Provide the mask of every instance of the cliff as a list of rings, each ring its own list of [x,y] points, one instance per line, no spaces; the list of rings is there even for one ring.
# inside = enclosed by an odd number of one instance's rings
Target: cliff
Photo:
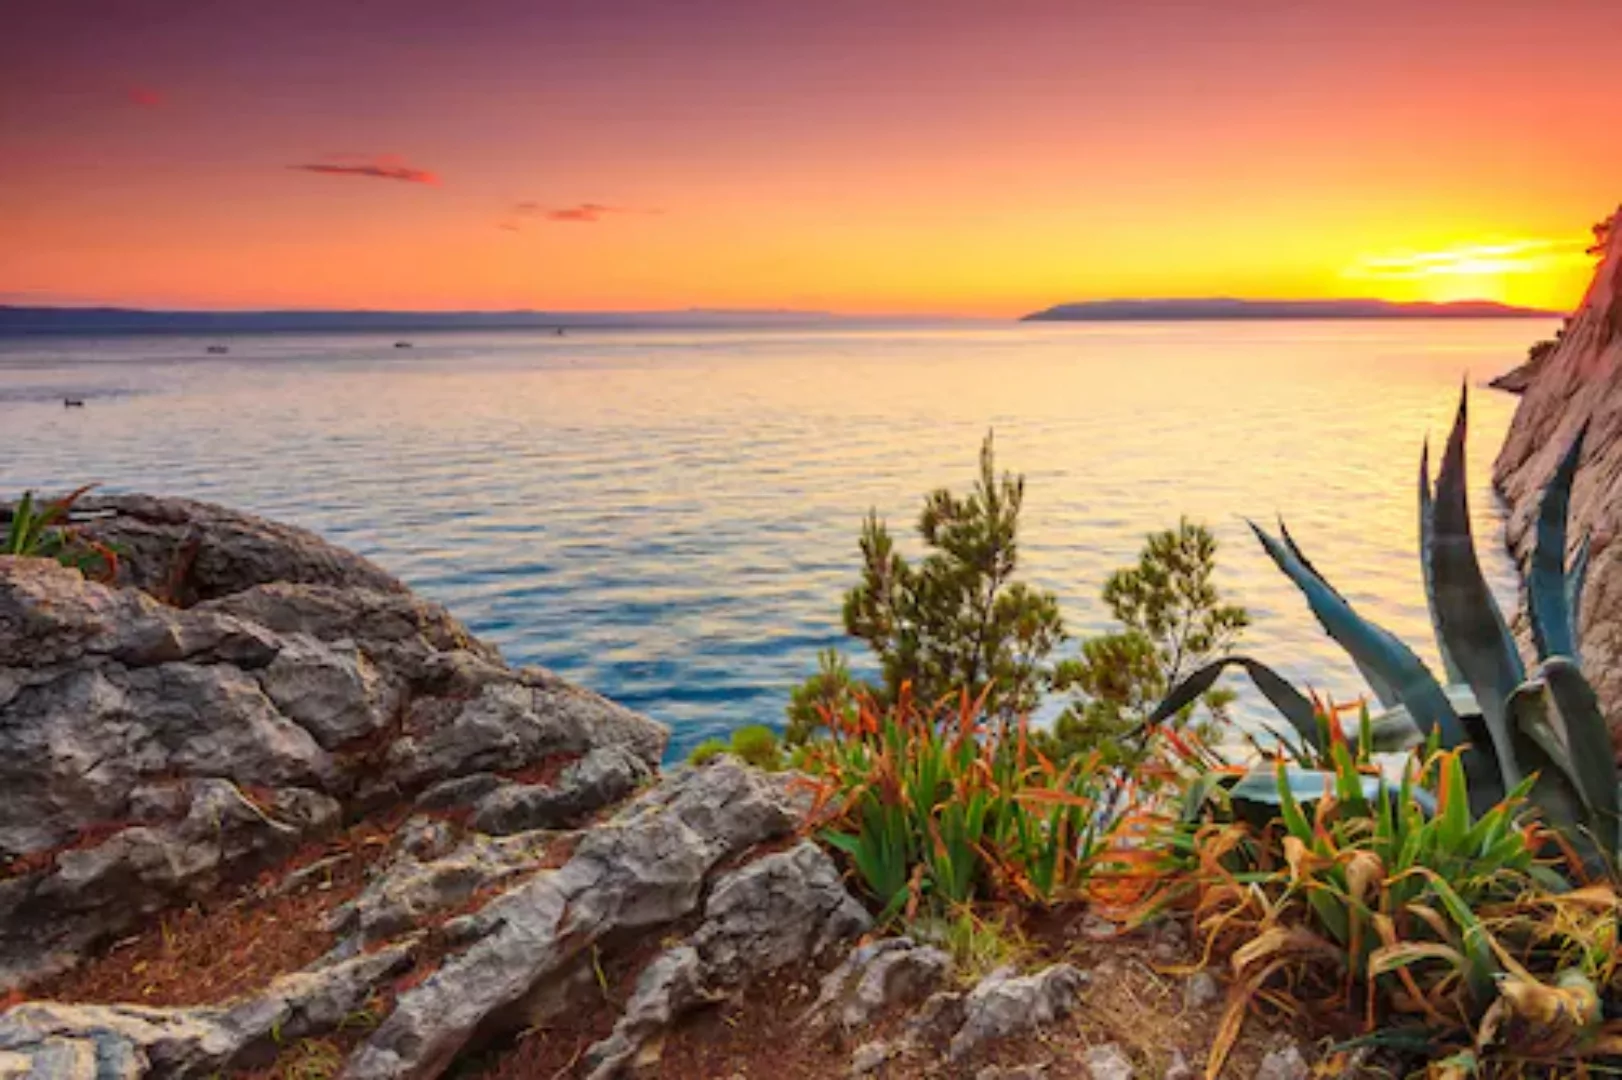
[[[1614,744],[1622,747],[1622,545],[1614,542],[1622,528],[1622,215],[1622,210],[1596,228],[1598,264],[1588,292],[1560,338],[1527,376],[1523,395],[1494,469],[1494,481],[1509,508],[1507,539],[1512,551],[1524,563],[1529,553],[1539,493],[1553,471],[1559,457],[1584,423],[1589,424],[1584,453],[1575,483],[1571,511],[1573,546],[1586,534],[1591,538],[1590,570],[1581,608],[1582,661],[1606,708]]]

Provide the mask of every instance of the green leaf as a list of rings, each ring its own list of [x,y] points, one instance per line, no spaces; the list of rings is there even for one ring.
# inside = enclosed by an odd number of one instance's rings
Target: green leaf
[[[1482,574],[1473,543],[1465,471],[1465,441],[1467,430],[1467,393],[1463,393],[1437,479],[1429,547],[1422,553],[1434,591],[1436,624],[1448,651],[1469,684],[1480,707],[1492,744],[1492,753],[1506,787],[1518,782],[1521,774],[1511,747],[1511,737],[1504,705],[1526,674],[1502,614]]]
[[[1534,545],[1527,574],[1527,601],[1534,643],[1540,660],[1555,656],[1574,657],[1578,655],[1576,619],[1568,592],[1566,569],[1567,528],[1572,486],[1579,465],[1588,426],[1585,421],[1560,460],[1540,498],[1537,514]]]
[[[1436,593],[1429,559],[1423,554],[1431,548],[1434,529],[1434,504],[1429,473],[1429,441],[1427,437],[1422,449],[1419,484],[1419,537],[1424,587],[1436,642],[1448,684],[1463,683],[1464,679],[1449,651],[1447,643],[1440,630],[1440,624],[1437,614]]]
[[[1547,687],[1584,801],[1594,815],[1589,825],[1607,858],[1614,858],[1617,852],[1619,831],[1618,776],[1607,723],[1593,689],[1573,662],[1559,657],[1548,659],[1539,670]]]
[[[1345,600],[1332,590],[1290,550],[1250,522],[1252,530],[1271,558],[1304,594],[1313,613],[1329,635],[1361,666],[1377,672],[1393,689],[1422,734],[1428,736],[1433,729],[1441,729],[1443,746],[1454,747],[1465,742],[1465,732],[1440,685],[1418,657],[1392,634],[1358,615]]]
[[[1257,687],[1269,701],[1314,748],[1321,749],[1321,739],[1314,710],[1310,700],[1274,670],[1261,662],[1242,656],[1230,656],[1219,659],[1196,670],[1171,690],[1148,718],[1147,725],[1162,723],[1198,700],[1212,687],[1220,675],[1230,666],[1242,667]]]

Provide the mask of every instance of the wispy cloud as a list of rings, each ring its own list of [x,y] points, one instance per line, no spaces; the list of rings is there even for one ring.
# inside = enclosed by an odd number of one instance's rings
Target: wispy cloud
[[[126,92],[126,98],[129,103],[142,108],[159,108],[167,104],[167,96],[163,91],[147,86],[132,86]]]
[[[1396,252],[1361,258],[1344,272],[1346,277],[1365,280],[1403,280],[1454,275],[1473,276],[1536,273],[1583,258],[1587,241],[1579,239],[1523,239],[1494,243],[1462,245],[1440,250]]]
[[[409,165],[395,155],[332,155],[325,161],[288,165],[289,169],[327,175],[352,176],[434,185],[440,184],[440,178],[435,172]]]
[[[508,218],[500,224],[500,228],[518,231],[518,222],[524,220],[535,220],[551,222],[592,224],[614,215],[657,214],[661,211],[587,202],[561,207],[550,207],[534,201],[517,202],[510,208]]]

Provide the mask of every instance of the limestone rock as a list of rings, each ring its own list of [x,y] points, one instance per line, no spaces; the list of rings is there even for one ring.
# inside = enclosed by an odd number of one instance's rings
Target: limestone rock
[[[886,1010],[916,1003],[940,988],[951,972],[952,960],[945,952],[930,946],[921,946],[908,937],[878,939],[853,950],[840,965],[823,978],[818,996],[806,1018],[813,1024],[836,1024],[845,1034],[858,1030]]]
[[[653,774],[648,762],[623,745],[600,746],[564,769],[554,786],[503,784],[478,799],[471,822],[474,828],[497,835],[536,829],[561,827],[629,796]]]
[[[1265,1055],[1254,1076],[1256,1080],[1310,1080],[1312,1071],[1298,1047],[1291,1045],[1282,1049],[1272,1051]]]
[[[1198,971],[1190,977],[1184,988],[1184,1000],[1185,1008],[1193,1010],[1202,1010],[1216,1003],[1222,998],[1222,990],[1216,978],[1208,971]]]
[[[1494,468],[1494,482],[1508,505],[1507,536],[1512,551],[1525,564],[1533,544],[1534,523],[1543,488],[1582,424],[1589,424],[1582,460],[1573,485],[1569,538],[1573,549],[1585,534],[1591,537],[1590,569],[1581,609],[1581,657],[1585,673],[1599,694],[1611,727],[1613,743],[1622,747],[1622,544],[1615,543],[1622,532],[1622,213],[1614,215],[1592,284],[1555,347],[1541,360],[1530,378]]]
[[[1116,1043],[1108,1043],[1091,1047],[1083,1054],[1083,1062],[1091,1080],[1133,1080],[1136,1071],[1130,1060]]]
[[[479,919],[491,929],[463,952],[447,958],[435,975],[400,996],[394,1012],[350,1059],[344,1074],[354,1080],[435,1077],[473,1036],[517,1023],[513,1010],[545,980],[604,939],[672,922],[697,908],[706,877],[720,861],[795,828],[799,813],[780,781],[733,762],[721,761],[707,768],[677,773],[583,836],[572,858],[560,869],[537,874],[487,905]]]
[[[1000,969],[983,979],[964,999],[964,1021],[951,1039],[947,1055],[954,1061],[961,1061],[990,1041],[1033,1030],[1051,1024],[1071,1011],[1089,980],[1086,974],[1067,964],[1057,964],[1029,976],[1016,976],[1011,968]]]
[[[347,962],[281,977],[262,993],[216,1008],[151,1008],[133,1005],[75,1005],[52,1002],[25,1002],[0,1015],[0,1051],[30,1059],[34,1075],[95,1078],[155,1075],[181,1078],[211,1074],[273,1052],[280,1041],[332,1030],[363,1005],[382,981],[409,965],[411,943],[403,943]],[[78,1071],[88,1059],[89,1072]]]
[[[132,496],[82,502],[91,516],[74,524],[121,549],[119,585],[102,585],[47,559],[0,557],[0,990],[71,963],[83,949],[165,905],[207,892],[228,872],[245,873],[342,817],[408,800],[427,787],[445,790],[476,773],[484,796],[513,783],[499,774],[531,768],[558,754],[579,759],[558,789],[530,793],[545,805],[527,818],[586,814],[627,794],[657,766],[668,734],[658,725],[539,669],[512,670],[439,606],[416,597],[374,565],[304,532],[205,504]],[[206,835],[205,813],[223,813],[219,837]],[[508,832],[525,816],[509,809]]]

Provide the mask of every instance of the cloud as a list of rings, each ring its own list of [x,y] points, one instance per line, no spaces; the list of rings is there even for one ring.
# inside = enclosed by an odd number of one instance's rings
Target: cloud
[[[546,207],[539,203],[527,201],[515,204],[509,213],[515,218],[537,218],[545,221],[571,223],[596,223],[611,215],[644,214],[658,214],[658,210],[644,210],[587,202],[564,207]]]
[[[148,108],[158,108],[167,104],[167,96],[164,92],[148,86],[134,86],[125,91],[128,102],[139,107]]]
[[[1361,258],[1344,272],[1347,277],[1368,280],[1404,280],[1455,275],[1490,275],[1536,273],[1582,258],[1586,242],[1578,239],[1524,239],[1495,243],[1463,245],[1437,251],[1405,252]]]
[[[289,169],[328,175],[356,176],[432,185],[440,184],[439,176],[431,171],[411,166],[394,155],[382,155],[371,157],[360,155],[332,155],[327,161],[289,165]]]

